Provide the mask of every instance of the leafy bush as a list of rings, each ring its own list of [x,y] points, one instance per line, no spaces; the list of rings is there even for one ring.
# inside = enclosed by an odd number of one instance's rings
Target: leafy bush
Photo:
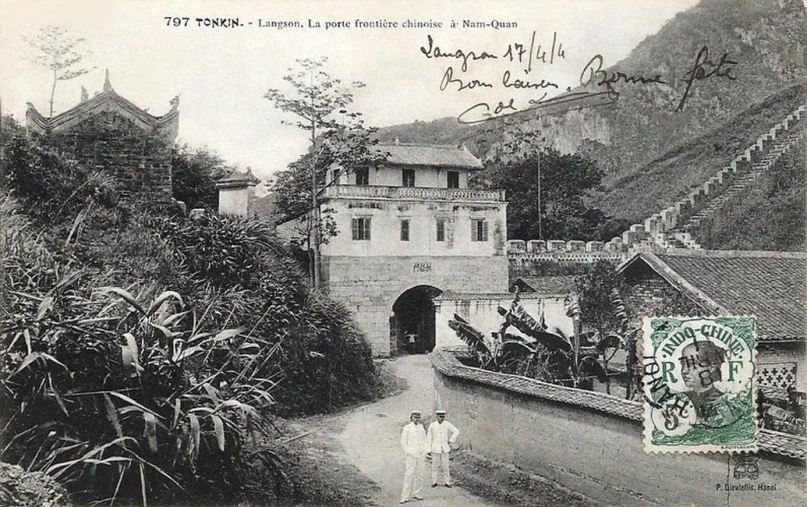
[[[184,266],[199,279],[203,279],[223,288],[238,286],[245,288],[252,288],[259,284],[261,277],[265,276],[262,263],[267,255],[282,255],[282,250],[273,233],[270,225],[260,220],[213,214],[207,214],[196,220],[165,222],[167,236],[178,253]]]
[[[11,132],[2,157],[4,181],[16,199],[0,195],[0,239],[3,253],[0,316],[0,409],[8,418],[0,433],[0,459],[19,463],[28,470],[45,472],[86,495],[79,500],[117,499],[168,502],[199,501],[231,502],[243,498],[244,490],[260,485],[255,494],[270,504],[285,475],[271,443],[253,443],[273,413],[294,414],[318,412],[375,396],[377,382],[368,344],[353,327],[347,310],[323,297],[309,297],[310,291],[296,262],[279,246],[265,223],[231,217],[209,216],[197,221],[157,213],[131,200],[124,206],[117,199],[119,181],[92,173],[36,142],[22,136],[3,118],[3,133]]]
[[[233,169],[225,164],[224,160],[208,149],[192,149],[186,144],[175,148],[172,154],[172,192],[174,198],[185,203],[189,209],[202,208],[212,211],[218,210],[218,190],[215,182],[229,173]]]
[[[33,141],[12,130],[7,143],[4,142],[2,171],[5,187],[14,192],[15,196],[24,202],[29,214],[46,224],[54,224],[72,220],[83,210],[90,206],[111,208],[117,204],[120,192],[119,183],[114,177],[92,170],[81,164],[64,158],[59,152],[42,143]]]
[[[290,329],[288,338],[283,342],[280,365],[282,379],[276,394],[278,403],[275,408],[280,415],[312,414],[335,409],[359,400],[367,400],[375,398],[380,387],[369,344],[354,326],[350,314],[344,306],[322,296],[313,295],[305,301],[298,318]]]
[[[212,215],[193,221],[167,221],[163,228],[172,231],[167,235],[187,269],[197,280],[227,291],[227,303],[222,302],[221,308],[232,308],[228,314],[231,324],[254,327],[256,335],[279,347],[279,355],[262,366],[266,376],[279,379],[280,384],[275,393],[278,402],[273,408],[279,415],[313,414],[349,404],[354,401],[374,398],[379,387],[369,345],[353,324],[350,314],[344,306],[323,296],[310,293],[303,274],[294,260],[289,257],[270,231],[270,226],[258,220]]]
[[[203,311],[187,306],[180,295],[170,290],[151,298],[146,294],[137,297],[119,287],[96,288],[84,272],[67,270],[56,262],[31,264],[21,250],[4,256],[5,281],[10,299],[3,313],[3,411],[10,419],[2,434],[6,443],[2,459],[16,461],[30,470],[43,471],[80,489],[91,486],[98,494],[119,497],[166,500],[192,494],[220,495],[237,489],[245,470],[239,470],[237,457],[253,431],[264,429],[262,413],[274,403],[271,393],[275,381],[259,376],[257,367],[277,352],[245,329],[209,329]]]

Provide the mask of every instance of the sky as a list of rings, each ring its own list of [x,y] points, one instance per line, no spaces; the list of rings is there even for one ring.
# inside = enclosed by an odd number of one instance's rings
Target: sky
[[[42,26],[53,25],[67,29],[72,36],[85,38],[87,75],[57,83],[55,115],[78,104],[82,85],[92,94],[101,90],[107,69],[115,91],[156,117],[168,112],[171,98],[181,95],[178,142],[210,149],[243,171],[249,166],[258,177],[270,182],[272,174],[298,158],[307,149],[307,133],[285,123],[295,118],[275,108],[264,96],[271,87],[287,91],[283,78],[299,59],[328,57],[327,72],[345,83],[360,81],[367,85],[355,91],[351,110],[362,112],[366,125],[378,127],[457,116],[477,103],[496,104],[514,99],[517,104],[578,85],[582,70],[594,55],[601,54],[606,67],[625,58],[636,45],[680,12],[696,4],[698,0],[521,0],[517,1],[429,0],[386,1],[296,0],[249,1],[77,0],[70,1],[4,0],[0,5],[0,111],[24,122],[27,101],[47,116],[51,79],[50,71],[30,60],[33,53],[23,37],[33,37]],[[273,21],[297,21],[303,26],[281,28],[265,26]],[[475,58],[435,57],[438,47],[443,54],[474,53]],[[214,19],[236,19],[238,26],[211,26]],[[404,27],[406,21],[428,25],[423,27]],[[383,26],[357,26],[357,21]],[[510,87],[503,86],[506,71]]]

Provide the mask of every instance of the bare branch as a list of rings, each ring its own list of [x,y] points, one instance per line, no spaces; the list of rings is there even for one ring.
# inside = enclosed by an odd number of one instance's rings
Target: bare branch
[[[37,64],[50,70],[53,76],[53,82],[51,87],[50,106],[50,115],[53,116],[53,107],[56,85],[57,81],[67,81],[88,73],[90,69],[81,66],[83,60],[92,53],[83,46],[85,38],[73,38],[66,29],[55,26],[46,26],[38,31],[37,35],[33,37],[23,37],[33,51],[29,59]]]

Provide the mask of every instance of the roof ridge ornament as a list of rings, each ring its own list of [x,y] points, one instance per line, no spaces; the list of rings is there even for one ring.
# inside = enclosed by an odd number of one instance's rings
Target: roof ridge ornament
[[[103,86],[103,92],[114,92],[114,90],[111,84],[109,76],[109,72],[108,69],[105,69],[105,80]]]

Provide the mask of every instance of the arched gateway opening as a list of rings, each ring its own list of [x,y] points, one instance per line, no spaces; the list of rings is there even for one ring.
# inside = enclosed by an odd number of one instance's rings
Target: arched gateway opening
[[[426,285],[420,285],[407,290],[400,295],[393,305],[393,315],[390,319],[391,348],[401,353],[424,353],[429,352],[435,347],[435,306],[432,299],[443,292],[439,289]]]

